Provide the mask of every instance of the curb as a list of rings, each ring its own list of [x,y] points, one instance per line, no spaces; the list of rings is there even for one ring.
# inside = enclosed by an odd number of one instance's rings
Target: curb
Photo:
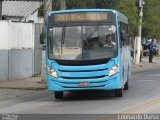
[[[5,86],[1,87],[0,85],[0,89],[15,89],[28,90],[42,90],[47,89],[47,86],[45,84],[44,86],[38,87],[25,87],[21,86],[15,87],[17,86],[13,87],[9,86]]]
[[[11,87],[0,87],[0,89],[14,89],[27,90],[43,90],[47,89],[47,87],[41,88],[27,87],[29,88],[16,87],[15,88]]]

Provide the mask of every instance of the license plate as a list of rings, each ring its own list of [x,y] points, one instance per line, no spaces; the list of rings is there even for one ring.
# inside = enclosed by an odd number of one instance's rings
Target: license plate
[[[80,86],[89,86],[89,82],[78,82],[77,85]]]

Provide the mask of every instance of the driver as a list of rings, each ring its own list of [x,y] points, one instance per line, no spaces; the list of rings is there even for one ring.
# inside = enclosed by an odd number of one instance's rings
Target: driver
[[[110,34],[106,36],[105,42],[101,44],[101,47],[107,47],[115,49],[116,45],[116,43],[112,40],[112,36]]]

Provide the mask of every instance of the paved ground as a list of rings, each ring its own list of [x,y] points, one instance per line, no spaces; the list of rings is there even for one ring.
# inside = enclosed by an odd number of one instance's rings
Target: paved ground
[[[0,102],[3,101],[11,100],[12,99],[16,99],[26,95],[31,95],[36,92],[38,91],[34,90],[30,90],[16,89],[0,89]]]
[[[8,81],[0,82],[0,88],[3,89],[19,89],[28,90],[32,90],[45,89],[46,88],[46,84],[44,83],[42,83],[41,78],[41,76],[35,76],[37,77],[25,78],[27,79],[16,80]]]
[[[151,68],[142,72],[134,72],[130,81],[130,86],[129,90],[125,91],[124,92],[124,96],[121,98],[115,98],[113,92],[105,91],[89,91],[69,92],[65,92],[64,99],[62,100],[55,100],[54,97],[53,92],[46,90],[39,91],[29,96],[9,101],[1,102],[0,105],[0,113],[12,113],[43,114],[104,114],[117,113],[121,114],[128,113],[159,113],[160,111],[160,93],[159,95],[160,89],[159,85],[160,83],[160,66],[158,63],[157,68]],[[62,115],[61,118],[65,119],[65,116]],[[105,119],[108,116],[104,116]],[[81,117],[77,119],[81,120],[80,119]]]
[[[147,113],[157,113],[160,120],[160,89],[159,84],[160,86],[160,58],[155,58],[153,63],[148,63],[148,58],[143,58],[143,62],[138,65],[132,65],[132,69],[133,73],[130,81],[129,90],[124,91],[124,96],[121,98],[115,98],[113,92],[105,91],[80,91],[75,93],[73,92],[65,92],[64,99],[62,100],[55,100],[54,95],[52,91],[44,90],[40,87],[42,83],[40,78],[35,78],[37,79],[31,78],[22,80],[23,82],[18,81],[14,81],[2,83],[0,83],[4,88],[4,84],[10,88],[13,84],[14,89],[0,89],[0,112],[4,116],[8,113],[14,113],[14,116],[21,120],[53,120],[51,119],[58,120],[112,120],[123,119],[121,115],[131,113],[145,113],[144,115]],[[15,115],[18,114],[24,114],[26,115]],[[111,113],[113,115],[105,115]],[[152,120],[151,118],[147,120]],[[27,86],[31,84],[31,86]],[[19,89],[15,89],[16,87]],[[24,89],[21,88],[24,87]]]
[[[148,60],[149,62],[149,58],[147,57],[143,57],[142,59],[142,63],[141,61],[139,65],[132,64],[132,72],[137,72],[146,70],[150,68],[155,67],[158,65],[160,65],[160,57],[154,57],[153,62],[154,63],[149,63]]]
[[[46,84],[45,84],[41,82],[41,77],[39,76],[35,76],[37,77],[33,77],[20,80],[16,80],[4,82],[0,82],[0,102],[7,101],[14,99],[20,98],[20,97],[32,95],[37,92],[42,90],[46,89]]]
[[[21,97],[23,96],[32,94],[38,91],[46,89],[46,84],[42,83],[41,81],[41,77],[39,76],[35,76],[37,77],[33,77],[21,80],[17,80],[4,82],[0,82],[0,101],[4,101],[19,98],[17,97]],[[141,72],[155,66],[156,68],[158,63],[159,65],[160,63],[160,57],[154,57],[153,61],[155,62],[153,63],[148,63],[148,57],[144,57],[142,60],[142,62],[138,65],[136,65],[132,64],[132,73],[136,73]]]

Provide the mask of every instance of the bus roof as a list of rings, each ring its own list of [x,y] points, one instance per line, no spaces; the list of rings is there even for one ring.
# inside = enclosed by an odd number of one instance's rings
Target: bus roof
[[[107,11],[111,12],[116,13],[117,16],[124,20],[128,22],[128,18],[123,14],[116,10],[110,9],[71,9],[69,10],[63,10],[53,11],[48,13],[50,16],[50,14],[63,13],[76,12],[89,12],[87,11],[91,12],[95,12],[93,11],[98,12],[96,11],[101,12],[107,12]]]
[[[118,11],[117,12],[117,16],[121,19],[127,22],[128,22],[128,18],[123,14]]]
[[[67,12],[84,12],[87,11],[85,12],[90,11],[94,11],[92,12],[97,11],[101,11],[99,12],[107,11],[116,12],[116,10],[108,9],[72,9],[68,10],[61,10],[49,12],[49,14],[60,13],[64,12],[62,13]]]

